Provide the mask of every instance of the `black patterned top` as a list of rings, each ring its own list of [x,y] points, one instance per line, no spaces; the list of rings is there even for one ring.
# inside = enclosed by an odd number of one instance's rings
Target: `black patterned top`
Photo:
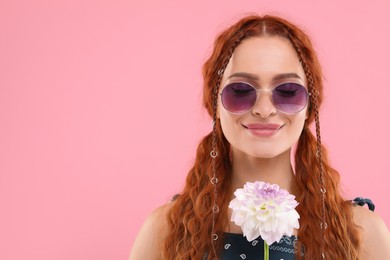
[[[235,259],[239,260],[243,259],[252,260],[262,260],[264,256],[264,240],[260,237],[250,242],[242,234],[224,233],[224,246],[221,253],[220,260],[231,260]],[[287,237],[289,236],[283,236],[279,242],[276,242],[269,246],[269,260],[294,260],[294,247],[296,240],[297,240],[295,236]]]
[[[239,260],[243,259],[252,260],[264,260],[264,240],[260,237],[250,242],[241,234],[228,233],[224,233],[224,246],[220,256],[220,260]],[[279,242],[276,242],[269,246],[269,260],[294,260],[295,244],[297,240],[297,236],[283,236]],[[375,206],[370,199],[358,197],[351,201],[354,205],[365,206],[363,205],[367,204],[370,210],[374,212]]]

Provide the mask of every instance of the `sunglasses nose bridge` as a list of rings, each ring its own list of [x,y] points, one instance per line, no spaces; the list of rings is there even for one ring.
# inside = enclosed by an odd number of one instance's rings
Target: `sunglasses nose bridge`
[[[257,97],[256,99],[256,103],[261,102],[262,99],[265,99],[269,101],[273,104],[273,90],[271,89],[256,89],[256,93]]]
[[[266,117],[272,114],[275,114],[277,109],[276,108],[273,102],[272,95],[273,94],[272,89],[256,89],[256,94],[257,96],[256,101],[253,106],[252,109],[253,114],[257,114],[263,116],[261,117]]]

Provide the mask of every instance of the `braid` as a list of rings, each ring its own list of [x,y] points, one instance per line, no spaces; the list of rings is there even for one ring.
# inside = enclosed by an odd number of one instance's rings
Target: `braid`
[[[218,180],[216,170],[216,158],[218,154],[216,147],[217,129],[217,113],[218,95],[219,89],[223,74],[236,47],[242,40],[246,36],[241,29],[237,35],[237,39],[233,43],[223,60],[221,69],[217,73],[217,82],[213,90],[213,120],[212,143],[212,150],[210,154],[212,158],[212,176],[209,178],[214,187],[213,198],[213,217],[211,233],[211,240],[213,256],[211,257],[217,257],[218,255],[216,248],[216,241],[222,235],[222,230],[216,230],[215,225],[218,212],[219,214],[218,199]],[[221,123],[218,120],[219,128]]]
[[[316,234],[322,234],[323,230],[321,226],[322,212],[317,210],[322,203],[322,199],[318,195],[318,191],[322,188],[318,178],[318,174],[320,170],[316,154],[317,148],[317,143],[316,139],[309,128],[305,127],[300,136],[295,156],[296,171],[295,178],[295,184],[298,190],[298,200],[300,203],[297,208],[300,215],[300,223],[298,247],[299,251],[304,246],[305,259],[317,259],[320,252],[320,248],[305,246],[315,244],[319,245],[324,244],[327,259],[358,259],[358,249],[361,244],[358,234],[358,230],[355,224],[351,221],[352,217],[352,206],[350,202],[344,200],[340,194],[339,189],[340,176],[338,172],[330,166],[327,153],[325,147],[321,146],[324,171],[324,178],[327,184],[323,186],[327,191],[325,194],[325,218],[330,222],[324,239]],[[334,250],[337,248],[343,248],[343,250]]]
[[[308,88],[311,96],[311,102],[313,105],[309,107],[314,110],[314,112],[317,140],[316,138],[317,148],[315,154],[317,156],[319,169],[319,173],[318,180],[319,178],[320,187],[317,192],[320,193],[321,201],[321,224],[320,222],[322,240],[321,241],[321,256],[324,260],[325,256],[325,231],[327,228],[327,224],[325,216],[325,196],[326,190],[324,180],[324,172],[322,156],[322,148],[320,131],[319,114],[319,107],[318,100],[319,92],[316,88],[312,74],[309,67],[306,62],[306,57],[307,53],[303,53],[303,52],[298,41],[294,36],[293,38],[290,34],[290,40],[294,47],[297,52],[306,76],[308,84]]]

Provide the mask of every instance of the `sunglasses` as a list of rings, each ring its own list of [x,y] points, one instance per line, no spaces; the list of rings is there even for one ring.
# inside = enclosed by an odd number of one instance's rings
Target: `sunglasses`
[[[245,82],[234,82],[225,86],[220,94],[222,103],[225,109],[234,114],[242,114],[252,109],[256,102],[258,97],[257,94],[258,91],[272,91],[272,103],[279,111],[288,114],[292,114],[297,113],[304,109],[308,102],[308,96],[310,95],[307,91],[305,87],[297,83],[290,82],[281,84],[270,90],[268,89],[258,89]]]

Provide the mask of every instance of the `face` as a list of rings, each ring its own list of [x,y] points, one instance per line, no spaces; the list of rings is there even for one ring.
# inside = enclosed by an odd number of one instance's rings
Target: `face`
[[[287,39],[280,37],[267,37],[253,37],[243,40],[236,48],[223,75],[219,94],[229,83],[240,82],[248,83],[257,89],[257,99],[252,108],[241,114],[234,114],[225,109],[219,96],[217,116],[220,120],[223,133],[231,145],[233,153],[238,152],[244,153],[250,156],[260,158],[272,158],[289,151],[292,146],[296,143],[300,135],[307,117],[308,104],[299,112],[292,114],[287,114],[278,110],[272,101],[272,89],[285,83],[297,83],[307,88],[305,74],[295,50]]]

